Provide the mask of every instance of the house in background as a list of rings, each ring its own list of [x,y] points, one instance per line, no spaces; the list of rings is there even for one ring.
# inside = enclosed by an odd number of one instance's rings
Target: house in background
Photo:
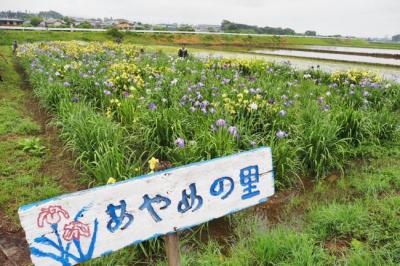
[[[130,30],[134,28],[134,25],[132,23],[128,22],[119,22],[119,23],[114,25],[114,27],[120,30]]]
[[[196,32],[220,32],[221,30],[221,26],[219,25],[200,24],[194,27]]]
[[[66,24],[63,20],[59,19],[48,19],[43,21],[38,25],[41,27],[58,27]]]
[[[24,20],[18,19],[2,18],[0,18],[0,26],[21,26],[24,22]]]

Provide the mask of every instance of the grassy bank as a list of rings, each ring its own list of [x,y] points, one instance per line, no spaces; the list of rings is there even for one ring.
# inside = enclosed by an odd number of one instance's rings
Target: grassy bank
[[[400,49],[400,44],[382,43],[372,43],[362,39],[320,38],[295,37],[277,36],[247,36],[213,35],[181,34],[159,33],[124,33],[124,39],[125,43],[164,45],[179,45],[183,43],[188,45],[205,47],[211,46],[223,48],[230,45],[230,50],[237,48],[245,49],[254,48],[277,47],[284,47],[310,45],[341,46],[361,47],[372,48],[387,48]],[[46,41],[53,41],[62,40],[67,41],[71,40],[94,41],[114,40],[105,32],[61,32],[31,31],[10,31],[0,30],[0,45],[11,45],[12,41],[16,40],[21,43],[25,42]]]
[[[45,142],[40,135],[42,129],[39,124],[28,115],[28,110],[26,110],[28,93],[22,89],[22,80],[14,68],[14,61],[8,48],[1,47],[0,51],[5,57],[7,61],[3,64],[5,59],[1,59],[0,73],[4,80],[0,85],[0,177],[0,214],[3,214],[2,221],[8,224],[10,229],[15,229],[19,228],[17,211],[18,207],[22,204],[39,200],[59,194],[62,190],[53,177],[43,174],[40,170],[45,164],[48,159],[49,154]]]
[[[0,265],[30,265],[29,252],[19,221],[17,210],[21,205],[41,200],[67,192],[76,190],[77,175],[73,169],[73,161],[64,151],[62,144],[58,139],[56,130],[47,124],[51,119],[40,108],[36,101],[30,88],[19,71],[19,67],[9,47],[0,46],[0,74],[2,78],[0,82],[0,222]],[[7,259],[4,254],[13,255]]]

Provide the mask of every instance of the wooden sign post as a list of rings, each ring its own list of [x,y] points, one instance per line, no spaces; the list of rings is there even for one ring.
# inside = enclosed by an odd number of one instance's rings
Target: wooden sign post
[[[181,265],[180,260],[180,255],[179,238],[177,233],[171,233],[173,234],[168,234],[165,236],[166,250],[166,254],[168,262],[168,266],[179,266]]]
[[[19,214],[31,252],[31,258],[34,264],[42,266],[72,265],[111,253],[124,247],[136,244],[165,234],[166,249],[169,266],[180,266],[179,245],[177,232],[255,205],[266,201],[274,192],[272,157],[270,148],[260,148],[254,150],[163,171],[104,186],[65,195],[20,207]]]

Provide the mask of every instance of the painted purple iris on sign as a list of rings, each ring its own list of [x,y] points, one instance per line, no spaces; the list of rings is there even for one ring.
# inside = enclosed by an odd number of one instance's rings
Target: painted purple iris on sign
[[[274,184],[272,168],[272,157],[270,148],[260,148],[254,150],[212,160],[193,164],[149,175],[134,178],[114,184],[69,194],[21,207],[19,211],[20,218],[30,247],[32,260],[35,265],[74,265],[112,252],[127,246],[138,243],[162,235],[194,226],[261,203],[274,194]]]

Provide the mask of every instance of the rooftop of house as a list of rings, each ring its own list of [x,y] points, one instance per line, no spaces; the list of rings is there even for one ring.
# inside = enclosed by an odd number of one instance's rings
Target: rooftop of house
[[[0,18],[0,21],[5,21],[20,22],[24,22],[24,20],[11,18]]]

